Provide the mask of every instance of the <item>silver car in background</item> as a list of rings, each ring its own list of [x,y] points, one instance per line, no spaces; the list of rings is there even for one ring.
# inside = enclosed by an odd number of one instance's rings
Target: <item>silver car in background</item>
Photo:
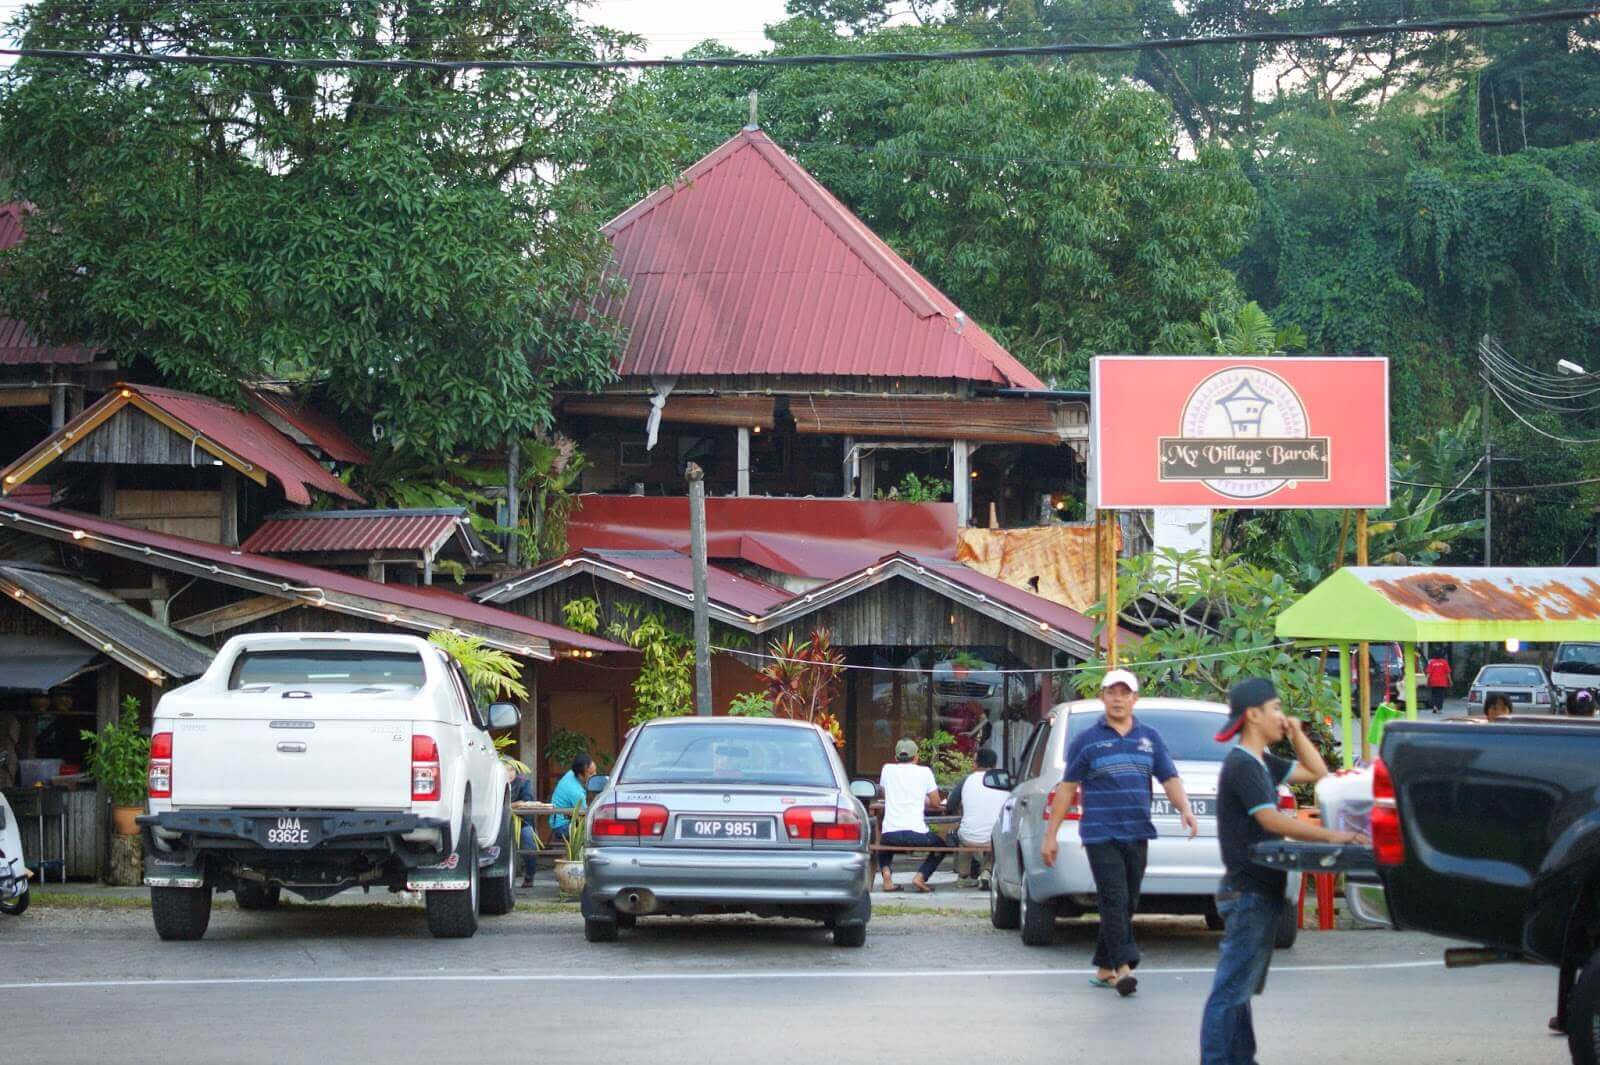
[[[1037,727],[1024,753],[1016,784],[1003,808],[993,831],[994,866],[990,884],[991,923],[998,929],[1020,929],[1025,944],[1042,946],[1053,943],[1056,917],[1077,917],[1096,909],[1096,891],[1086,852],[1080,841],[1077,814],[1070,814],[1058,833],[1059,851],[1054,867],[1045,866],[1040,855],[1051,794],[1066,770],[1065,753],[1071,741],[1104,715],[1098,699],[1058,705]],[[1158,784],[1152,780],[1152,822],[1159,836],[1150,842],[1138,913],[1203,915],[1213,931],[1224,927],[1213,900],[1224,870],[1217,838],[1216,807],[1217,783],[1224,758],[1235,742],[1219,743],[1213,738],[1227,720],[1227,707],[1216,703],[1145,696],[1136,705],[1134,718],[1161,734],[1184,781],[1200,831],[1192,840]],[[1291,872],[1286,894],[1289,900],[1275,940],[1279,948],[1291,947],[1298,933],[1296,901],[1300,876]],[[1295,802],[1287,789],[1280,789],[1280,803],[1288,810]]]
[[[609,942],[641,916],[738,912],[816,919],[831,929],[836,945],[862,947],[870,914],[870,820],[860,798],[871,798],[872,784],[859,781],[854,795],[830,736],[813,724],[774,718],[693,717],[653,720],[637,728],[625,742],[612,778],[592,778],[582,909],[588,942]]]
[[[1543,670],[1538,666],[1506,663],[1485,665],[1480,670],[1468,689],[1467,708],[1469,715],[1482,715],[1488,693],[1498,693],[1506,695],[1512,704],[1513,712],[1551,713],[1553,704],[1552,687]]]

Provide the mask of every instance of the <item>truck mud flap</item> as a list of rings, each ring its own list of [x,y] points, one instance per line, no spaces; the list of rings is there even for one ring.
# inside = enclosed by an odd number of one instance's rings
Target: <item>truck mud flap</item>
[[[199,888],[205,886],[206,880],[204,867],[198,862],[172,857],[162,857],[147,850],[144,865],[144,886],[151,887]]]
[[[453,852],[445,859],[435,864],[415,867],[407,871],[406,890],[411,891],[466,890],[470,888],[470,876],[457,853]]]

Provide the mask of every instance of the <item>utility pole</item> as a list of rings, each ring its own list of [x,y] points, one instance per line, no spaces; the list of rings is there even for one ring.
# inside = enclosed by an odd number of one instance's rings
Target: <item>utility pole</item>
[[[709,652],[709,624],[707,594],[707,553],[704,473],[697,463],[687,464],[686,475],[689,485],[690,532],[693,576],[693,627],[696,685],[696,712],[703,717],[713,714]]]
[[[507,462],[507,523],[513,531],[507,537],[506,548],[506,561],[508,568],[515,570],[519,564],[519,548],[518,537],[520,530],[519,513],[520,505],[519,490],[520,468],[520,442],[514,440],[509,447]]]
[[[1372,698],[1370,666],[1370,643],[1362,640],[1358,645],[1358,678],[1360,702],[1360,743],[1363,766],[1371,764],[1369,733],[1371,720]],[[1368,511],[1364,508],[1356,511],[1356,560],[1358,566],[1366,566],[1368,562]]]
[[[1490,388],[1486,380],[1484,388],[1481,415],[1485,463],[1484,520],[1484,533],[1483,564],[1486,568],[1492,565],[1492,517],[1493,481],[1492,474],[1493,466],[1492,441],[1490,433]]]

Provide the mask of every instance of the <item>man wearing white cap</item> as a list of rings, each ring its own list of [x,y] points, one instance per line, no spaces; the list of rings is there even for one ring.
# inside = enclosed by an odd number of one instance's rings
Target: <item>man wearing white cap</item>
[[[1053,867],[1058,851],[1057,833],[1081,790],[1083,807],[1079,830],[1096,884],[1100,931],[1093,960],[1098,972],[1090,981],[1096,987],[1115,988],[1123,997],[1133,994],[1139,983],[1132,973],[1141,957],[1132,935],[1131,917],[1136,910],[1147,858],[1148,842],[1158,835],[1150,818],[1151,778],[1158,779],[1192,839],[1199,831],[1186,792],[1164,740],[1157,731],[1136,721],[1133,714],[1139,688],[1137,677],[1126,669],[1112,669],[1103,678],[1099,694],[1106,714],[1073,740],[1068,749],[1063,783],[1056,788],[1041,850],[1045,864]]]

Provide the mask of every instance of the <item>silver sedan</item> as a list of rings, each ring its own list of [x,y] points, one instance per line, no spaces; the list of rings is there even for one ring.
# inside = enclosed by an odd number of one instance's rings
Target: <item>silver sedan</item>
[[[1544,671],[1539,666],[1505,663],[1484,665],[1469,687],[1467,703],[1468,713],[1472,715],[1482,714],[1488,694],[1504,694],[1512,704],[1513,712],[1550,713],[1553,705],[1552,690]]]
[[[737,912],[816,919],[831,929],[836,945],[863,946],[870,913],[870,821],[861,800],[873,791],[871,783],[850,784],[830,737],[816,725],[783,719],[715,717],[655,720],[636,729],[625,743],[612,778],[593,777],[581,907],[589,942],[609,942],[641,916]]]

